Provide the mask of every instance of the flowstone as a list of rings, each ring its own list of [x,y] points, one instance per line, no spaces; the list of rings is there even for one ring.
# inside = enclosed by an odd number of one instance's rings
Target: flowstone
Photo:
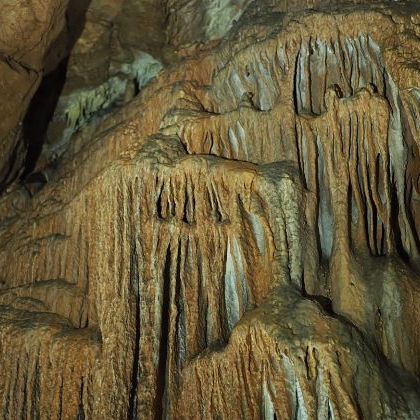
[[[0,359],[4,369],[0,377],[0,412],[3,418],[174,419],[412,419],[420,417],[420,240],[420,83],[419,65],[420,7],[414,2],[288,2],[279,0],[243,2],[170,1],[166,2],[168,45],[178,48],[170,65],[144,51],[121,69],[122,84],[97,84],[64,99],[71,134],[57,166],[41,168],[48,182],[30,196],[22,186],[14,184],[0,199]],[[122,101],[128,81],[137,83],[137,93]],[[195,13],[192,27],[185,27],[185,18]],[[88,121],[107,109],[92,125]]]

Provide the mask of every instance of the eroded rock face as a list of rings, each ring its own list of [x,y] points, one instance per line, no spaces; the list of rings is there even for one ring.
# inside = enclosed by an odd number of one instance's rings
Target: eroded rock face
[[[1,99],[0,108],[1,115],[0,128],[0,189],[3,190],[6,185],[15,179],[24,164],[27,145],[24,140],[24,128],[22,122],[31,100],[42,80],[45,57],[50,47],[63,29],[65,21],[64,17],[67,5],[67,0],[29,1],[15,1],[3,0],[1,5],[0,24],[0,77],[2,82],[0,86],[0,95]]]
[[[83,90],[78,90],[84,54],[88,55],[96,21],[88,21],[69,58],[68,77],[48,129],[59,137],[70,127],[58,164],[52,169],[41,162],[44,187],[28,192],[17,185],[0,199],[0,361],[10,374],[0,376],[0,408],[5,418],[150,418],[413,419],[420,416],[419,253],[420,199],[419,62],[420,8],[413,2],[250,2],[173,2],[166,3],[168,45],[160,38],[128,37],[119,52],[138,51],[114,75],[112,66],[92,57],[93,69],[104,68],[104,78],[91,82],[87,72]],[[132,3],[114,2],[101,10],[117,25],[131,19],[120,10],[134,10]],[[161,22],[151,3],[143,2],[136,11]],[[126,100],[118,95],[135,79],[139,89]],[[184,23],[189,15],[194,17],[189,29]],[[119,106],[109,108],[114,93]],[[169,67],[168,57],[179,57]],[[45,149],[59,145],[54,139]],[[65,116],[65,126],[55,125]]]

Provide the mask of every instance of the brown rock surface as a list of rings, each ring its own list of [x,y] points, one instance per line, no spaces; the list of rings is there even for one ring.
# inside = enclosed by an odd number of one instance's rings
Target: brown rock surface
[[[153,2],[109,2],[97,0],[85,10],[86,22],[69,52],[57,41],[57,51],[67,57],[66,76],[51,119],[46,119],[43,154],[36,164],[41,171],[24,187],[16,183],[0,198],[0,357],[5,374],[0,375],[0,411],[4,418],[172,419],[414,419],[420,417],[420,242],[420,72],[420,8],[416,2],[256,2],[168,1],[160,11]],[[143,18],[148,21],[150,37],[129,32]],[[60,157],[52,167],[50,152],[59,150]],[[56,67],[49,53],[47,65]],[[127,94],[131,82],[138,84]]]
[[[43,1],[39,0],[23,1],[2,0],[0,18],[0,110],[1,114],[0,129],[0,189],[13,180],[19,172],[25,158],[25,148],[22,121],[31,99],[41,82],[45,58],[49,48],[63,29],[65,21],[64,16],[68,0],[51,0]]]

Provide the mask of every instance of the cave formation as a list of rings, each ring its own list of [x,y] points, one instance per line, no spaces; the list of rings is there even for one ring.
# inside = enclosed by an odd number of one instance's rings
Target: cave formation
[[[2,419],[320,419],[420,419],[420,5],[419,1],[330,0],[0,0],[0,411]]]

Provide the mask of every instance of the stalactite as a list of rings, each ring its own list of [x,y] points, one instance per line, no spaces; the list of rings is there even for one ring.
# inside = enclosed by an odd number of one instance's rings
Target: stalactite
[[[143,52],[123,68],[125,75],[135,79],[142,91],[130,104],[98,122],[98,133],[64,154],[62,163],[31,196],[13,189],[0,199],[0,359],[8,375],[0,375],[0,411],[5,418],[263,418],[267,419],[416,418],[420,412],[418,385],[420,371],[419,250],[419,134],[420,96],[418,87],[401,82],[402,74],[415,74],[411,60],[396,63],[394,45],[415,46],[410,36],[418,31],[416,12],[397,4],[316,10],[302,14],[298,2],[266,1],[264,11],[254,2],[221,2],[214,6],[195,1],[166,1],[167,31],[173,38],[166,48],[180,47],[159,60]],[[123,95],[127,80],[110,86],[112,80],[71,97],[66,107],[69,125],[76,130]],[[191,26],[204,45],[189,44],[188,29],[178,25],[197,6],[204,13],[192,16]],[[118,50],[118,36],[111,43]],[[327,6],[320,0],[311,6]],[[223,33],[226,39],[215,41]]]

